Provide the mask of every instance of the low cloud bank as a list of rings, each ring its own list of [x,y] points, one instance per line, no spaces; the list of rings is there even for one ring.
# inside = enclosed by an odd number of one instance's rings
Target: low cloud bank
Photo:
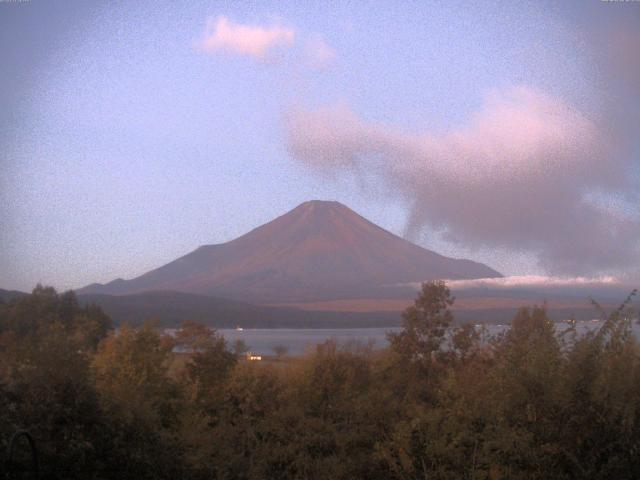
[[[621,282],[614,277],[610,276],[606,276],[593,278],[587,277],[560,277],[528,275],[526,276],[514,276],[499,278],[490,278],[467,280],[447,280],[446,282],[449,287],[453,289],[484,288],[506,289],[515,288],[558,287],[582,287],[605,286],[622,286]]]

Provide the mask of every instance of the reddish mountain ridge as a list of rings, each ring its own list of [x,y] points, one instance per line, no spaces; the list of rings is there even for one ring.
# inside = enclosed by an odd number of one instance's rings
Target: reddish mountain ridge
[[[167,290],[235,299],[258,303],[290,303],[352,298],[390,298],[405,297],[408,291],[402,284],[434,279],[468,279],[501,276],[498,272],[482,264],[468,260],[448,258],[413,244],[375,225],[342,204],[328,201],[310,201],[230,242],[214,245],[205,245],[178,259],[131,280],[119,279],[104,285],[93,284],[82,289],[78,293],[122,295],[151,291]]]

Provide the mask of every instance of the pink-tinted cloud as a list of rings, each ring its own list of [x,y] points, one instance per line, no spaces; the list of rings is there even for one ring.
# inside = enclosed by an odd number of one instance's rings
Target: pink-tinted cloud
[[[589,191],[618,192],[626,187],[625,176],[628,166],[611,152],[595,121],[561,100],[527,87],[519,87],[488,95],[483,107],[460,127],[441,133],[410,134],[389,126],[367,122],[345,106],[292,112],[288,119],[289,149],[293,156],[316,171],[329,173],[378,175],[390,191],[405,199],[411,210],[406,236],[414,236],[426,226],[436,229],[449,241],[469,247],[485,247],[532,253],[549,272],[567,274],[589,274],[623,268],[638,257],[638,237],[640,226],[634,219],[612,214],[589,199]]]
[[[324,69],[334,61],[336,57],[336,53],[325,41],[320,35],[312,35],[307,42],[306,47],[306,54],[311,67],[320,70]]]
[[[203,52],[214,53],[224,51],[240,55],[245,55],[260,59],[265,59],[269,51],[277,47],[291,46],[294,42],[296,33],[293,28],[277,25],[268,26],[250,25],[234,23],[224,16],[219,16],[215,18],[208,18],[205,33],[198,46]]]

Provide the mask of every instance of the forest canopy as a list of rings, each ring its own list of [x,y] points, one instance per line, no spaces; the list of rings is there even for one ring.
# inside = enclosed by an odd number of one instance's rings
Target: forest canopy
[[[451,310],[454,300],[444,282],[425,282],[414,304],[403,313],[403,330],[389,336],[390,347],[380,350],[361,344],[341,346],[329,340],[300,358],[278,353],[278,362],[267,365],[244,361],[244,348],[232,348],[216,331],[189,321],[172,337],[149,322],[138,328],[123,326],[115,330],[109,318],[96,305],[81,306],[73,292],[58,293],[50,287],[36,287],[30,295],[0,303],[0,452],[5,452],[15,431],[27,430],[37,444],[41,478],[62,479],[271,479],[395,479],[422,478],[447,479],[640,479],[640,348],[631,328],[635,317],[626,303],[606,316],[598,329],[579,335],[574,324],[560,332],[541,307],[521,308],[506,333],[492,337],[471,325],[456,326]],[[28,455],[22,452],[2,467],[7,478],[29,467]]]

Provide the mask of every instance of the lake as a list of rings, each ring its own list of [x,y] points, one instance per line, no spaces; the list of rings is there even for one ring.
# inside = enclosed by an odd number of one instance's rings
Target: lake
[[[329,339],[334,339],[341,345],[354,341],[365,343],[373,342],[375,348],[383,348],[388,345],[385,332],[401,330],[397,328],[357,328],[335,329],[246,329],[242,330],[230,329],[222,329],[218,330],[225,338],[231,346],[237,339],[245,342],[252,353],[263,355],[273,354],[273,348],[279,345],[285,346],[291,355],[301,355],[308,349]]]
[[[356,328],[334,329],[223,329],[217,330],[231,344],[237,340],[243,340],[254,354],[267,355],[273,354],[273,348],[280,345],[285,346],[290,355],[301,355],[308,349],[329,339],[335,339],[341,346],[351,342],[358,342],[366,344],[372,341],[374,348],[385,348],[388,344],[385,333],[401,330],[397,327],[389,327],[387,328]],[[598,320],[577,322],[577,328],[580,333],[599,327],[602,323]],[[495,335],[507,329],[507,325],[486,325],[487,330],[490,335]],[[565,322],[559,322],[555,325],[558,331],[562,331],[570,326]],[[640,337],[640,327],[634,324],[634,332]]]

